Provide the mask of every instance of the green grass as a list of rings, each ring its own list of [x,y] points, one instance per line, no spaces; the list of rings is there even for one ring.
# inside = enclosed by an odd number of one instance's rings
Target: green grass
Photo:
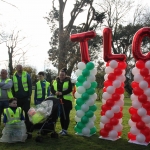
[[[97,133],[94,135],[90,137],[85,137],[77,135],[75,135],[74,128],[75,124],[76,124],[74,120],[75,113],[75,109],[74,108],[71,112],[71,122],[68,130],[69,134],[70,135],[61,137],[60,135],[58,139],[53,139],[48,136],[43,137],[43,142],[41,143],[37,143],[36,144],[35,139],[37,135],[37,131],[33,131],[33,137],[32,139],[28,139],[25,143],[18,143],[12,144],[0,143],[0,150],[148,150],[150,149],[150,145],[148,146],[135,145],[135,144],[128,143],[127,133],[129,132],[129,128],[128,121],[130,117],[128,110],[131,105],[131,100],[126,98],[125,101],[124,109],[123,110],[124,114],[123,119],[123,124],[124,128],[123,129],[122,138],[116,141],[112,141],[104,140],[99,138],[99,133],[100,113],[101,103],[97,101],[96,103],[98,108],[95,114],[97,118],[95,122],[95,126],[97,127]],[[56,126],[56,131],[60,132],[60,124],[59,119]]]

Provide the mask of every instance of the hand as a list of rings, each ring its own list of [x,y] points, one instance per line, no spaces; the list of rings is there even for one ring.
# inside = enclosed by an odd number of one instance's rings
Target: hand
[[[59,95],[62,95],[62,92],[59,92]]]
[[[59,94],[58,90],[55,94],[58,96]]]

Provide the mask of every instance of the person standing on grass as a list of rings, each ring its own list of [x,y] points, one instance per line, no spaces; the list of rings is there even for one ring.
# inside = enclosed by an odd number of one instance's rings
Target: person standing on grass
[[[13,98],[12,91],[11,93],[12,84],[13,86],[12,80],[7,77],[7,70],[3,69],[1,71],[0,86],[0,123],[1,121],[1,116],[5,107],[6,109],[9,105],[8,99],[9,100],[11,98]]]
[[[37,105],[39,104],[49,96],[50,96],[50,83],[45,80],[44,75],[44,71],[43,73],[42,71],[38,73],[38,75],[39,81],[36,83],[34,97],[34,104]]]
[[[28,114],[27,113],[30,108],[30,103],[32,91],[32,88],[31,79],[29,75],[26,71],[23,71],[22,65],[17,65],[16,67],[16,71],[13,76],[13,84],[12,91],[15,98],[16,96],[17,100],[18,107],[21,107],[22,109],[25,113],[25,122],[27,130],[28,138],[30,138],[33,136],[30,133],[31,128],[31,124],[29,120]]]
[[[67,70],[66,68],[62,68],[59,73],[59,76],[54,80],[52,85],[51,88],[51,93],[62,100],[62,105],[60,107],[60,121],[62,130],[60,132],[61,135],[67,135],[67,131],[69,126],[70,120],[70,112],[72,108],[72,98],[73,100],[72,93],[72,85],[71,80],[69,76],[67,76]]]

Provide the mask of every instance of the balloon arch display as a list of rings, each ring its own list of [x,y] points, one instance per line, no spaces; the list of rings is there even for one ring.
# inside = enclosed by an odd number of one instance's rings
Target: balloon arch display
[[[126,55],[122,54],[112,54],[111,49],[111,44],[112,32],[110,28],[105,28],[103,31],[103,48],[104,60],[106,63],[105,73],[104,80],[105,78],[102,99],[100,126],[100,138],[114,141],[120,138],[123,130],[122,119],[123,113],[122,113],[124,102],[124,91],[125,71],[127,65],[126,62]],[[141,43],[144,37],[150,37],[150,27],[144,27],[137,31],[133,38],[132,47],[132,52],[136,62],[135,66],[132,70],[132,74],[134,75],[134,79],[130,86],[133,88],[133,93],[131,96],[132,106],[128,109],[132,119],[129,120],[130,131],[128,132],[128,136],[129,142],[142,145],[148,145],[150,141],[150,52],[146,55],[142,54],[141,49]],[[90,61],[88,50],[88,40],[95,37],[96,33],[92,31],[85,32],[71,35],[70,39],[74,42],[80,42],[80,47],[81,59],[82,61],[78,63],[78,70],[76,71],[77,79],[76,85],[77,89],[75,94],[76,100],[76,107],[75,105],[76,113],[75,120],[77,123],[75,129],[76,134],[84,136],[90,136],[96,133],[96,128],[94,124],[96,117],[94,114],[97,108],[95,104],[95,100],[97,99],[97,95],[95,91],[97,84],[95,80],[95,76],[97,72],[93,62]]]

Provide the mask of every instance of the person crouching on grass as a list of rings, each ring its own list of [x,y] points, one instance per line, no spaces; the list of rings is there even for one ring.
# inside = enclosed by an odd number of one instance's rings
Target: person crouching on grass
[[[2,136],[0,139],[0,142],[14,143],[17,142],[25,142],[26,138],[27,140],[26,127],[24,122],[24,118],[23,113],[21,107],[17,107],[17,99],[15,98],[11,98],[9,101],[9,107],[5,109],[4,110],[4,116],[3,118],[4,128],[2,132],[3,135]]]

